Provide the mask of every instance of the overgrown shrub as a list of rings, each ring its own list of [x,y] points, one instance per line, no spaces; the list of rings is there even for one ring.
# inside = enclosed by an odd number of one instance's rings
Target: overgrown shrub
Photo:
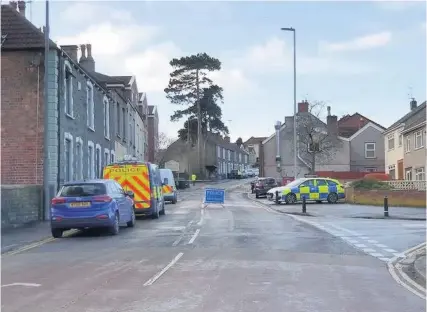
[[[392,186],[385,182],[370,178],[365,178],[352,182],[351,186],[356,189],[375,190],[375,189],[384,190],[388,190],[392,189]]]

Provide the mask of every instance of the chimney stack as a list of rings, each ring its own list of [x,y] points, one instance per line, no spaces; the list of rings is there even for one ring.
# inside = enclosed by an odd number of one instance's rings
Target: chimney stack
[[[76,45],[64,45],[60,47],[62,48],[62,49],[74,62],[78,63],[78,46]]]
[[[338,135],[338,120],[337,116],[333,115],[328,115],[327,118],[327,130],[329,135],[334,136]]]
[[[11,7],[15,9],[16,11],[18,9],[18,5],[16,1],[11,1],[9,2],[11,6]]]
[[[417,100],[416,102],[415,98],[412,98],[411,102],[410,103],[410,110],[412,111],[416,109],[417,107]]]
[[[86,45],[82,44],[80,46],[81,52],[81,56],[79,61],[80,65],[82,62],[83,64],[86,59]]]
[[[86,70],[90,72],[94,72],[95,70],[95,62],[92,56],[92,48],[91,44],[89,44],[83,45],[85,44],[81,45],[82,52],[82,56],[80,59],[80,65]],[[86,48],[87,50],[87,57],[86,54]]]
[[[230,137],[229,136],[225,136],[224,139],[225,142],[230,143]]]
[[[25,13],[26,5],[25,1],[18,1],[18,4],[17,4],[20,14],[25,17]]]
[[[327,116],[331,116],[331,107],[329,106],[327,106]]]
[[[298,113],[307,113],[309,109],[309,104],[307,100],[306,100],[304,101],[303,101],[299,103],[298,104]]]

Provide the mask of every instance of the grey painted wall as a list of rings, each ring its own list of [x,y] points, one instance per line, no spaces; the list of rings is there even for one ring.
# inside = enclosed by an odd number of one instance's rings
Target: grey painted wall
[[[378,171],[383,171],[385,166],[384,136],[381,131],[373,127],[368,127],[367,129],[360,133],[354,138],[350,142],[350,171],[366,171],[367,168],[374,168]],[[365,143],[375,143],[376,148],[375,153],[376,158],[365,158]]]

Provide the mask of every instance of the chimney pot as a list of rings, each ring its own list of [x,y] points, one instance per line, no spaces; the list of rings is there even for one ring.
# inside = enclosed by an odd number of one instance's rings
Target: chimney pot
[[[78,63],[78,46],[76,45],[65,45],[61,46],[62,50],[74,61],[77,63]]]
[[[309,104],[307,101],[303,101],[303,102],[298,103],[298,113],[306,113],[308,112]]]
[[[412,111],[417,108],[417,101],[413,98],[410,103],[410,110]]]
[[[83,43],[81,46],[80,44],[81,54],[80,63],[86,60],[86,47]]]
[[[11,1],[9,2],[11,6],[11,7],[15,9],[16,11],[18,7],[18,5],[16,1]]]
[[[20,13],[25,17],[26,4],[25,1],[18,1],[17,5]]]
[[[331,107],[329,106],[327,106],[327,112],[328,116],[331,116]]]

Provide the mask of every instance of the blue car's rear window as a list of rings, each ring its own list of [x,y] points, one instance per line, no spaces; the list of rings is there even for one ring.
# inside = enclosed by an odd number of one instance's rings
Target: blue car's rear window
[[[90,196],[101,195],[106,194],[106,187],[104,184],[100,183],[86,183],[82,184],[77,184],[67,185],[63,186],[60,192],[59,196],[62,197],[75,197]]]

